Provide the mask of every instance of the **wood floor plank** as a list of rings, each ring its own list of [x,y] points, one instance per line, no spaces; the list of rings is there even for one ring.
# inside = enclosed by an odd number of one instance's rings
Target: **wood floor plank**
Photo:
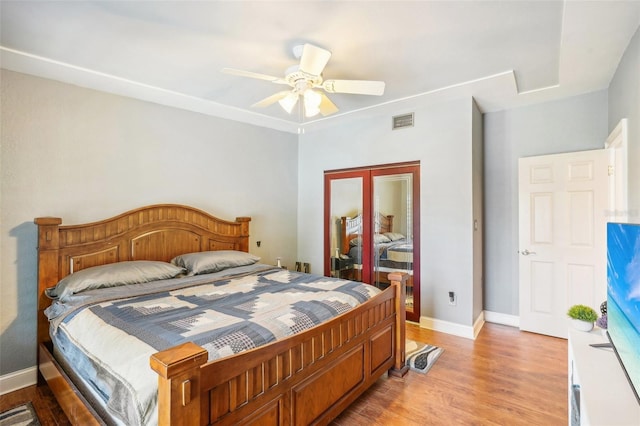
[[[518,328],[486,323],[476,340],[468,339],[424,329],[414,324],[407,323],[407,338],[441,347],[445,350],[427,375],[411,372],[402,379],[384,376],[379,380],[333,422],[333,426],[411,425],[483,425],[567,425],[567,340],[518,331]],[[31,400],[43,426],[65,426],[70,424],[47,386],[33,386],[0,396],[0,412]]]
[[[407,324],[407,338],[444,347],[444,352],[426,376],[411,371],[405,379],[386,378],[379,381],[355,404],[333,421],[336,426],[359,425],[390,425],[394,424],[413,425],[567,425],[567,340],[524,332],[512,327],[486,323],[476,340],[467,339],[423,329],[413,324]],[[397,424],[399,416],[405,420]]]

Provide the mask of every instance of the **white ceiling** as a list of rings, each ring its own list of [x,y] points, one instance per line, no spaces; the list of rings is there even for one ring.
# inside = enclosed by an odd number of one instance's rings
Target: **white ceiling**
[[[73,84],[290,132],[363,112],[371,108],[389,108],[405,100],[416,100],[422,104],[462,96],[474,96],[484,113],[608,88],[621,56],[640,23],[640,1],[514,1],[394,1],[115,1],[93,2],[63,1],[0,1],[0,60],[3,68],[67,82]],[[291,48],[306,41],[333,52],[324,72],[324,79],[357,79],[386,81],[384,96],[329,94],[340,113],[324,118],[302,119],[297,112],[289,116],[277,103],[261,110],[250,105],[284,88],[273,83],[220,73],[221,68],[231,67],[282,77],[287,67],[297,63]]]

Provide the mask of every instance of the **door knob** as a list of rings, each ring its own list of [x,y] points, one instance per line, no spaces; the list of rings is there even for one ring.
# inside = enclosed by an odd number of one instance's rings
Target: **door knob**
[[[527,249],[524,250],[520,252],[520,253],[525,256],[531,255],[535,255],[536,253],[537,252],[532,252]]]

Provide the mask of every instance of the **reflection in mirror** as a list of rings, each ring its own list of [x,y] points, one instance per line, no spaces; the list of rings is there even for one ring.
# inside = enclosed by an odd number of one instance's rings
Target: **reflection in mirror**
[[[362,281],[361,267],[362,263],[362,253],[350,253],[351,242],[345,237],[344,228],[348,222],[347,218],[362,217],[363,204],[363,179],[360,177],[340,179],[331,179],[330,196],[330,240],[331,276],[357,281]]]
[[[412,321],[420,320],[420,183],[420,163],[400,163],[325,172],[325,221],[324,248],[325,274],[346,279],[365,282],[383,289],[390,286],[388,275],[393,272],[407,275],[405,305],[408,319]]]
[[[414,303],[413,296],[413,265],[414,261],[413,242],[413,200],[412,173],[407,173],[400,174],[375,176],[373,180],[374,232],[373,245],[374,269],[373,280],[375,285],[381,288],[385,288],[390,285],[387,277],[390,272],[404,272],[410,275],[406,285],[406,308],[408,312],[413,312]]]

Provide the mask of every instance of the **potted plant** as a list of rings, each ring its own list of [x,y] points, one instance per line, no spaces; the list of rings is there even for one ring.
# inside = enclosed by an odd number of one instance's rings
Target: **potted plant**
[[[583,305],[578,304],[573,306],[568,310],[567,314],[572,320],[573,326],[577,329],[583,331],[591,331],[593,328],[593,323],[597,320],[598,316],[595,310],[589,306]]]

